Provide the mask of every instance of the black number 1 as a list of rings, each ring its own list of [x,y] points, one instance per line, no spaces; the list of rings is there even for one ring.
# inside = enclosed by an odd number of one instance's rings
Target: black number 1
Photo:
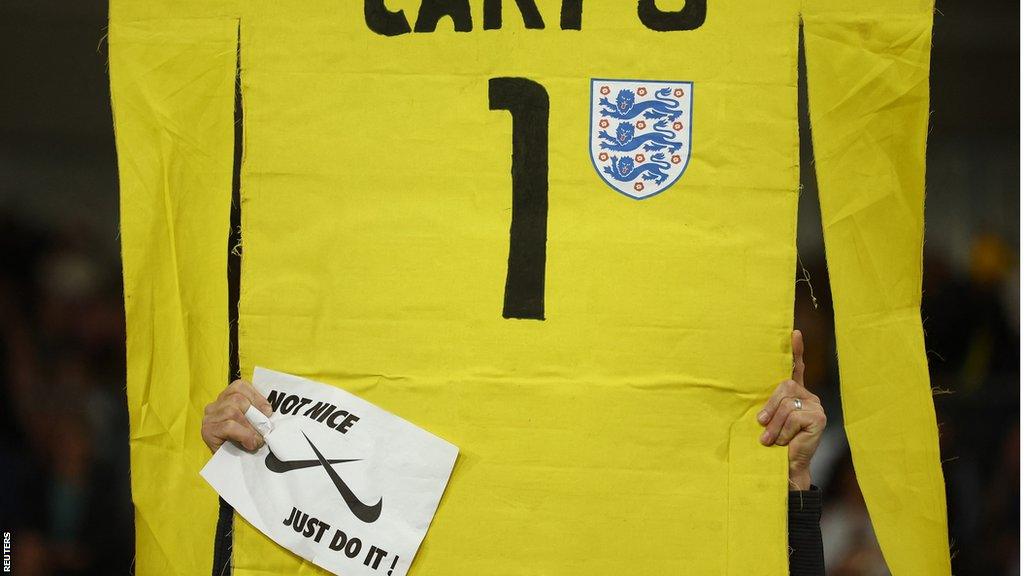
[[[489,79],[489,105],[491,110],[508,110],[512,117],[512,210],[508,264],[504,298],[503,318],[544,320],[544,291],[546,264],[546,239],[548,204],[548,138],[549,98],[544,86],[524,78],[499,77]]]

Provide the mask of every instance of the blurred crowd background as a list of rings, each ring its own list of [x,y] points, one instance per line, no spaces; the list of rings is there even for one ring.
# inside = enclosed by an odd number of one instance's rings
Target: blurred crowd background
[[[106,72],[105,1],[5,0],[0,6],[0,241],[0,525],[15,532],[19,575],[125,574],[131,570],[133,549],[125,396],[124,327],[118,244],[117,179]],[[1019,294],[1019,81],[1019,2],[965,3],[939,0],[936,13],[933,60],[932,122],[929,143],[923,317],[944,462],[954,573],[959,576],[1019,574]],[[857,483],[843,431],[830,293],[817,202],[812,150],[804,145],[800,209],[798,286],[795,316],[807,342],[807,385],[823,398],[831,423],[814,465],[814,480],[825,492],[823,527],[827,565],[832,576],[887,574]]]

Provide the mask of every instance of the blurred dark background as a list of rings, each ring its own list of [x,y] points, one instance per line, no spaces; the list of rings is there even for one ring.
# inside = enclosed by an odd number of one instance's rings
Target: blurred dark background
[[[124,329],[119,260],[116,164],[107,79],[106,3],[59,0],[6,0],[0,4],[0,238],[0,526],[15,527],[18,575],[121,574],[130,570],[133,551],[124,382]],[[940,0],[935,15],[923,315],[944,460],[954,571],[958,576],[1019,574],[1019,168],[1019,3],[999,0],[975,3]],[[807,340],[808,385],[826,401],[830,427],[816,460],[814,479],[826,493],[823,529],[829,573],[834,576],[887,574],[854,476],[842,426],[831,306],[811,150],[804,145],[796,322]]]

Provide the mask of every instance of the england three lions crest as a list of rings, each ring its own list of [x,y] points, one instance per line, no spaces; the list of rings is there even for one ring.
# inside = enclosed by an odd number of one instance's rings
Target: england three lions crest
[[[593,79],[591,86],[591,108],[590,151],[593,162],[599,176],[616,191],[635,199],[645,199],[665,191],[681,177],[688,164],[691,150],[692,82]]]

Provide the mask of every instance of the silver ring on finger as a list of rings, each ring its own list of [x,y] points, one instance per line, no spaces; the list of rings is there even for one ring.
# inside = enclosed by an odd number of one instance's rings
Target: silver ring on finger
[[[802,410],[803,407],[802,400],[798,398],[794,398],[793,401],[795,410]]]

